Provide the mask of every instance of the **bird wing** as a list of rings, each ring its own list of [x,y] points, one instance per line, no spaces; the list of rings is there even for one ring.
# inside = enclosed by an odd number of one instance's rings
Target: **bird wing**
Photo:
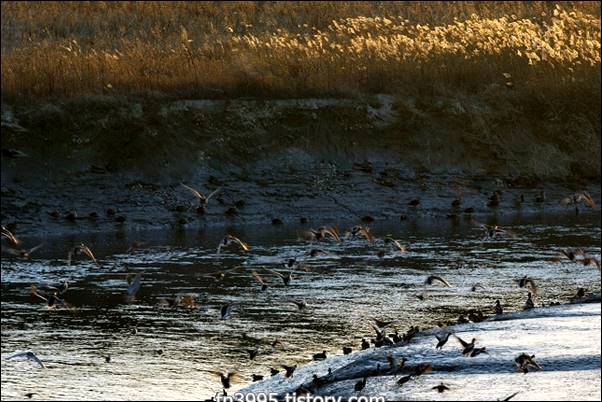
[[[502,400],[503,401],[508,401],[515,397],[519,392],[516,392],[512,394]]]
[[[3,226],[2,227],[1,234],[7,238],[14,246],[18,246],[21,242],[13,233]]]
[[[340,242],[340,238],[337,229],[333,227],[329,227],[324,229],[324,232],[332,237],[338,242]]]
[[[215,190],[208,195],[205,200],[206,202],[222,189],[221,185],[220,187]]]
[[[262,285],[265,285],[265,283],[259,274],[254,270],[252,271],[252,275],[257,282]]]
[[[37,291],[37,286],[32,284],[31,286],[31,290],[32,294],[40,298],[45,301],[48,301],[48,298],[43,295]]]
[[[401,244],[398,240],[392,239],[393,240],[393,244],[397,247],[399,251],[404,252],[408,251],[406,246]]]
[[[444,339],[450,335],[447,331],[446,333],[440,334],[442,335],[438,334],[435,334],[436,338],[440,341],[444,340]]]
[[[367,228],[362,228],[360,231],[360,232],[365,238],[369,243],[374,243],[374,238],[370,232],[371,231]]]
[[[27,251],[28,255],[29,254],[35,251],[43,246],[42,242],[41,244],[38,245],[28,250]]]
[[[99,266],[100,265],[97,260],[90,248],[82,243],[80,247],[81,247],[81,251],[97,265]]]
[[[233,241],[234,241],[241,246],[240,247],[245,251],[249,251],[250,250],[250,246],[246,243],[237,238],[237,237],[230,235]]]
[[[197,190],[193,188],[182,183],[181,182],[181,186],[182,186],[189,190],[193,195],[199,199],[204,201],[208,199],[201,193]]]
[[[137,273],[134,277],[134,278],[129,285],[127,291],[128,296],[133,297],[137,292],[140,288],[141,284],[141,277],[140,273]]]
[[[589,193],[584,191],[580,195],[580,199],[585,203],[591,208],[594,209],[596,208],[596,204],[593,198]]]
[[[25,352],[16,352],[9,356],[5,358],[5,360],[9,360],[15,358],[27,356],[29,352],[27,351],[23,351]]]
[[[451,286],[448,281],[443,278],[439,276],[433,276],[435,275],[431,276],[430,275],[431,281],[438,281],[443,284],[447,287],[451,287]]]
[[[454,334],[452,335],[459,341],[461,345],[465,348],[469,346],[469,343],[468,343],[462,339],[458,336]]]
[[[43,362],[32,352],[33,353],[28,354],[28,359],[32,360],[38,364],[41,368],[46,368]]]
[[[277,276],[281,278],[282,278],[286,277],[282,274],[274,270],[268,269],[266,268],[267,271],[272,273]]]

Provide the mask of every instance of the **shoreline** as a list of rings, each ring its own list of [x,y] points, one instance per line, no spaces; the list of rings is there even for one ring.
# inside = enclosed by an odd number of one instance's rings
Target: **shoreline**
[[[291,378],[284,379],[282,373],[239,390],[243,394],[274,393],[279,400],[303,387],[323,396],[332,395],[342,396],[344,401],[351,396],[363,395],[382,396],[387,400],[424,399],[448,399],[455,396],[456,400],[464,400],[470,394],[474,400],[487,400],[491,391],[499,393],[498,398],[512,392],[512,382],[519,378],[522,385],[517,389],[522,395],[541,392],[536,389],[524,386],[525,381],[533,379],[539,383],[546,380],[541,378],[544,373],[555,372],[562,376],[563,371],[594,371],[600,379],[600,342],[596,343],[598,356],[566,358],[561,351],[553,351],[552,345],[565,339],[572,339],[572,347],[579,350],[588,339],[584,334],[577,338],[566,338],[573,331],[578,331],[576,321],[583,320],[578,326],[599,333],[600,321],[600,294],[583,301],[494,316],[479,323],[457,324],[444,329],[460,335],[465,339],[477,336],[477,346],[485,346],[490,354],[473,357],[462,357],[456,341],[451,338],[440,352],[434,348],[437,341],[434,335],[443,332],[443,328],[421,331],[408,343],[369,349],[348,355],[332,356],[323,361],[311,363],[297,368]],[[526,351],[533,352],[543,369],[531,369],[528,374],[518,373],[513,366],[515,356]],[[475,384],[482,381],[477,377],[489,375],[507,377],[509,384],[500,386],[498,390],[491,390],[494,380],[489,380],[490,386],[475,395]],[[399,378],[412,373],[413,368],[432,363],[432,371],[419,376],[415,376],[401,387],[396,383]],[[455,387],[443,395],[429,390],[440,382],[457,382],[463,381],[466,389]],[[407,359],[402,369],[386,369],[389,355],[399,362],[401,358]],[[354,383],[368,376],[370,386],[360,393],[353,392]],[[312,374],[329,380],[318,388],[312,383]],[[539,333],[555,327],[555,331],[547,332],[550,336],[542,338]],[[505,338],[492,345],[493,337]],[[517,327],[523,328],[519,334],[511,329]],[[568,391],[558,390],[557,395]],[[331,370],[332,375],[327,375],[327,369]],[[575,388],[568,384],[567,389]],[[600,389],[598,380],[598,394]]]

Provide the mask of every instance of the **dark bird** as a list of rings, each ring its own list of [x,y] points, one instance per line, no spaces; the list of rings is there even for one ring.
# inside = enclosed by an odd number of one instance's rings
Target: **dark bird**
[[[503,309],[499,300],[496,300],[495,311],[496,315],[500,315],[503,314]]]
[[[228,318],[231,313],[233,308],[236,306],[238,306],[238,303],[229,303],[222,305],[222,307],[220,309],[220,319],[222,319],[223,320]]]
[[[370,348],[370,343],[364,338],[362,339],[361,348],[363,350],[365,350]]]
[[[480,284],[478,283],[476,284],[471,287],[471,291],[474,292],[479,288],[484,289],[482,290],[486,290],[486,288]]]
[[[476,338],[473,338],[470,343],[467,342],[461,339],[461,338],[454,334],[454,337],[459,341],[463,348],[462,354],[466,356],[470,354],[473,350],[475,348]]]
[[[255,349],[247,349],[247,352],[249,355],[250,360],[253,360],[259,353],[259,349],[257,348]]]
[[[436,346],[436,349],[441,349],[447,342],[451,334],[450,332],[446,332],[443,334],[439,335],[437,334],[435,335],[438,340],[438,342]]]
[[[531,292],[528,292],[527,300],[526,301],[524,306],[524,310],[526,310],[533,309],[535,306],[533,301]]]
[[[264,378],[264,376],[262,375],[252,374],[252,380],[253,382],[262,381]]]
[[[105,357],[105,361],[106,363],[110,363],[111,359],[111,356],[110,355],[106,355]]]
[[[270,368],[270,375],[273,376],[277,375],[279,372],[279,371],[273,368]]]
[[[297,367],[296,365],[294,366],[281,365],[282,369],[283,367],[285,371],[285,378],[289,378],[293,376],[294,372],[295,371]]]
[[[367,377],[364,377],[364,378],[356,383],[354,387],[354,391],[357,392],[361,392],[365,387],[367,381]]]
[[[344,355],[348,355],[348,354],[352,353],[352,348],[350,347],[343,347],[343,353]]]
[[[500,193],[496,192],[495,192],[489,197],[487,205],[489,207],[495,207],[499,205],[500,201]]]
[[[452,201],[451,206],[454,208],[458,208],[460,207],[462,202],[461,199],[457,198],[456,198]]]
[[[414,199],[412,200],[407,204],[413,207],[417,207],[420,203],[420,199]]]
[[[223,373],[218,371],[211,372],[220,377],[221,382],[224,389],[229,389],[231,386],[231,384],[237,376],[238,375],[234,372]]]
[[[527,373],[529,367],[539,369],[543,368],[534,360],[535,355],[529,355],[525,353],[521,353],[515,360],[515,367],[520,371]]]
[[[322,351],[324,352],[314,354],[312,357],[313,360],[316,361],[325,360],[327,356],[325,351]]]
[[[36,393],[30,392],[31,393],[26,393],[25,395],[28,399],[32,399],[35,394],[36,396]]]
[[[404,376],[397,380],[397,384],[400,386],[404,385],[406,383],[412,379],[413,375],[406,375],[408,376]]]
[[[546,194],[544,190],[541,190],[537,196],[536,194],[535,201],[535,202],[540,203],[542,203],[546,201]]]
[[[440,393],[444,393],[442,392],[447,391],[451,389],[442,383],[434,387],[432,387],[433,390],[437,390]]]
[[[246,243],[242,241],[238,238],[232,235],[228,234],[222,239],[222,240],[218,246],[217,251],[218,255],[220,253],[222,248],[227,247],[233,244],[237,245],[240,249],[244,251],[248,251],[250,250],[250,246]]]
[[[425,281],[426,286],[427,285],[432,285],[436,280],[447,287],[451,287],[451,286],[447,280],[439,276],[433,275],[430,276],[429,275]]]

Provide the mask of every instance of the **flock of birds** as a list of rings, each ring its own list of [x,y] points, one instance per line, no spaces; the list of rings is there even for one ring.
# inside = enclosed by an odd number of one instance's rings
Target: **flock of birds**
[[[326,226],[297,232],[299,239],[313,242],[330,241],[341,243],[348,239],[363,238],[369,245],[376,245],[377,239],[367,226],[358,225],[341,235],[336,227]],[[405,334],[393,333],[387,334],[387,329],[399,322],[395,320],[384,321],[373,317],[374,339],[362,338],[361,349],[409,343],[420,330],[412,326]],[[406,373],[396,382],[400,385],[433,370],[429,363],[405,368],[405,359],[397,361],[389,355],[389,367],[385,369],[379,365],[373,373],[363,376],[354,386],[354,392],[362,392],[369,377],[385,373],[391,374]],[[36,285],[31,285],[31,294],[44,301],[49,309],[71,308],[63,296],[69,289],[66,281],[57,286],[45,286],[44,291]],[[458,341],[463,356],[474,358],[481,354],[488,354],[486,347],[478,346],[475,337],[469,342],[446,330],[436,335],[436,349],[444,348],[451,336]],[[282,271],[265,268],[262,274],[276,276],[286,287],[293,284],[293,275],[309,271],[309,267],[295,257],[284,261]],[[2,253],[20,258],[29,259],[32,253],[41,248],[42,244],[29,248],[22,248],[22,242],[8,227],[2,226],[1,234],[10,245],[2,245]],[[600,260],[580,249],[568,248],[561,251],[552,261],[560,262],[564,257],[573,262],[595,267],[600,271]],[[296,389],[296,395],[303,395],[315,393],[322,387],[337,380],[329,368],[329,373],[321,378],[315,374],[311,383]],[[488,225],[472,220],[472,224],[482,231],[485,239],[500,237],[515,237],[516,233],[497,225]],[[534,298],[538,296],[538,288],[533,278],[525,276],[516,280],[517,286],[528,290],[524,310],[535,308]],[[377,250],[376,255],[383,258],[389,252],[404,253],[409,249],[399,240],[387,235],[378,243],[386,246]],[[578,210],[580,203],[595,209],[596,203],[587,192],[581,191],[562,199],[561,204],[565,206],[573,206]],[[228,233],[219,243],[216,250],[218,254],[225,248],[234,248],[244,253],[251,251],[251,245]],[[101,266],[91,249],[82,243],[69,250],[67,257],[67,266],[76,258],[84,257]],[[513,363],[517,371],[526,373],[533,369],[541,369],[534,356],[522,352]],[[132,301],[141,287],[142,277],[140,273],[127,275],[126,301]],[[171,306],[196,307],[195,296],[185,295],[170,299],[161,299],[158,305]],[[181,184],[197,198],[199,212],[204,212],[210,199],[219,192],[220,187],[207,196],[192,187]],[[225,372],[215,371],[221,382],[224,396],[238,376],[236,372]],[[453,286],[445,277],[430,274],[424,281],[424,288],[438,285],[448,287]],[[45,369],[43,361],[31,351],[13,353],[6,360],[21,358],[28,359]],[[240,303],[231,302],[222,305],[219,311],[219,319],[226,320]],[[250,275],[261,287],[262,292],[268,291],[270,284],[256,269],[252,269]],[[457,323],[477,322],[485,319],[484,314],[471,314],[467,317],[459,316]],[[216,281],[220,281],[237,268],[204,275]],[[293,377],[297,366],[282,365],[284,379]],[[309,253],[310,258],[331,253],[319,248],[312,248]],[[307,303],[302,300],[288,300],[300,310],[307,309]],[[496,315],[504,314],[502,303],[497,299],[494,309]],[[324,351],[311,356],[314,361],[326,359],[328,354]],[[432,388],[440,393],[451,390],[447,385],[441,384]],[[259,348],[247,350],[251,361],[260,353]],[[582,298],[585,294],[585,290],[581,287],[574,298]],[[127,251],[142,247],[144,243],[136,242]],[[263,375],[253,374],[252,381],[264,380]],[[352,347],[346,346],[342,349],[345,355],[352,353]],[[279,374],[281,370],[270,368],[271,377]],[[422,300],[427,296],[424,291],[416,297]],[[272,350],[276,348],[279,342],[275,341],[271,343]],[[497,197],[496,192],[488,201],[495,202]],[[457,199],[451,203],[455,208],[460,204]],[[503,400],[509,400],[514,397],[516,392]],[[257,339],[244,335],[253,341]],[[110,363],[110,355],[105,360]],[[473,290],[480,286],[475,284]]]

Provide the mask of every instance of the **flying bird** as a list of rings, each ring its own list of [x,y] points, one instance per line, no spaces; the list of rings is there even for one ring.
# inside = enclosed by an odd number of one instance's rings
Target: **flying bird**
[[[434,390],[436,390],[440,393],[444,393],[442,392],[450,390],[450,388],[442,383],[434,387],[431,388]]]
[[[252,275],[255,280],[261,285],[261,291],[264,292],[268,289],[268,286],[259,274],[254,270],[252,270]]]
[[[9,242],[12,246],[17,247],[22,243],[12,232],[3,225],[1,227],[1,235],[7,238]]]
[[[23,358],[23,357],[34,362],[38,364],[40,368],[46,368],[43,362],[31,351],[26,351],[22,352],[17,352],[5,358],[5,360],[9,360],[17,358]]]
[[[217,251],[218,255],[220,253],[222,248],[230,246],[232,244],[234,244],[244,251],[248,251],[250,250],[250,246],[249,245],[233,235],[227,234],[222,240],[218,246]]]
[[[71,264],[72,259],[74,256],[78,256],[82,254],[89,258],[92,261],[98,266],[100,266],[100,265],[90,248],[87,246],[82,242],[77,246],[72,249],[68,252],[67,261],[67,265],[70,266]]]
[[[213,371],[212,373],[215,375],[220,377],[221,382],[224,389],[228,389],[231,387],[231,383],[238,377],[237,373],[233,372],[223,373],[219,371]]]
[[[187,189],[197,198],[199,202],[199,206],[204,207],[208,205],[208,203],[209,199],[213,197],[214,195],[220,191],[222,187],[220,187],[215,190],[207,196],[206,196],[197,190],[191,187],[184,184],[180,184]]]
[[[470,354],[473,350],[475,348],[476,338],[473,338],[470,343],[463,340],[461,338],[454,334],[453,336],[459,341],[463,348],[462,354],[465,356]]]
[[[434,275],[431,275],[430,277],[429,275],[425,281],[426,286],[427,285],[432,285],[436,280],[447,287],[451,287],[451,286],[447,280],[442,277]]]

